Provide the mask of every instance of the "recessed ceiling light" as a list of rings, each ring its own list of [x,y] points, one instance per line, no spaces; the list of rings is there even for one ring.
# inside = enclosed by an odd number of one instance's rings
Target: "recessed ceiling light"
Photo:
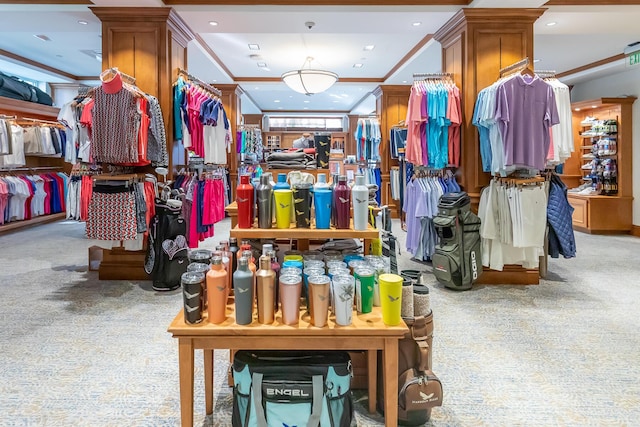
[[[306,103],[310,103],[310,101],[309,100],[305,100],[302,102]]]
[[[417,27],[421,25],[423,23],[419,22],[414,22],[411,24],[415,27]]]
[[[353,68],[362,68],[363,66],[363,64],[361,63],[355,63],[353,66]]]
[[[213,79],[212,82],[217,82],[217,79]]]
[[[575,108],[575,111],[580,111],[580,108]]]
[[[556,22],[549,22],[545,25],[548,26],[554,26],[558,23]]]
[[[48,36],[40,34],[36,35],[33,36],[43,41],[51,41],[51,40]]]
[[[88,22],[84,20],[78,20],[77,23],[81,25],[88,25]]]
[[[275,101],[274,99],[274,103],[280,103],[281,101],[276,99]]]
[[[402,83],[407,83],[407,80],[403,80]]]
[[[534,59],[534,61],[532,62],[537,63],[541,61],[542,60],[538,59]]]
[[[284,108],[282,107],[278,107],[279,110],[282,110]]]
[[[290,95],[289,98],[293,98],[293,95]]]
[[[595,105],[592,106],[593,110],[594,109],[598,107]]]
[[[339,101],[338,100],[334,100],[333,103],[339,103]]]
[[[254,51],[260,50],[260,48],[258,44],[248,44],[249,49],[252,50],[256,50]]]
[[[254,90],[259,90],[259,87],[254,87]]]
[[[304,110],[308,110],[310,108],[308,107],[303,107]]]
[[[267,67],[266,63],[262,62],[258,62],[257,65],[260,68],[265,68]]]
[[[218,24],[218,22],[216,21],[209,21],[209,25],[213,26],[217,26]]]
[[[375,45],[366,45],[363,50],[366,51],[372,51],[375,47]]]

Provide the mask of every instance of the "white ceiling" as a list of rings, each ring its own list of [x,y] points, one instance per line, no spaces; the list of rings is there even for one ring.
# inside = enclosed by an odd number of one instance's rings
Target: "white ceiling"
[[[231,83],[237,78],[245,93],[242,104],[244,113],[304,111],[349,112],[365,115],[375,109],[375,99],[369,93],[380,84],[405,84],[411,82],[413,73],[438,72],[441,67],[441,50],[439,44],[431,39],[394,73],[389,72],[426,36],[438,30],[460,7],[454,6],[197,6],[180,6],[175,9],[189,26],[203,38],[223,64],[215,63],[207,51],[195,42],[190,43],[188,60],[190,73],[214,84]],[[84,6],[8,5],[0,5],[0,48],[76,76],[97,76],[102,65],[94,56],[101,51],[100,21]],[[565,71],[622,53],[627,44],[640,40],[636,22],[640,12],[640,6],[553,6],[535,23],[535,68]],[[334,71],[342,78],[358,79],[363,83],[339,82],[326,92],[309,97],[293,92],[280,82],[264,82],[264,78],[278,79],[283,72],[300,68],[308,55],[313,57],[312,67]],[[32,67],[0,56],[0,70],[26,77],[57,82],[71,81],[67,77],[40,70],[35,75]],[[541,7],[545,2],[540,0],[474,0],[469,7]],[[623,60],[566,78],[568,84],[624,70]],[[98,6],[163,6],[162,0],[93,0]],[[46,34],[52,41],[45,42],[35,38],[33,34]],[[260,51],[249,50],[249,43],[259,44]],[[311,30],[304,25],[308,20],[316,23]],[[375,45],[372,51],[363,50],[365,45]],[[258,62],[266,63],[267,69],[257,67]],[[362,68],[353,68],[354,63],[362,63]],[[208,25],[210,20],[218,22],[217,26]],[[87,25],[78,24],[79,20],[86,21]]]

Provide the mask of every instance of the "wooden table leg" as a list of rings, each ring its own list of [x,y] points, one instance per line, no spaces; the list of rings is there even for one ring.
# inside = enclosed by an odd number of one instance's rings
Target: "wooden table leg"
[[[179,367],[180,391],[181,427],[193,427],[194,375],[194,349],[192,339],[184,338],[186,339],[179,339]]]
[[[297,250],[302,251],[310,250],[309,249],[309,240],[307,239],[297,239]]]
[[[368,383],[369,405],[369,412],[373,414],[376,412],[377,396],[377,350],[367,350],[368,362]]]
[[[397,427],[398,407],[398,339],[390,338],[386,338],[383,353],[383,372],[384,384],[385,426],[390,427]]]
[[[364,255],[368,255],[370,251],[371,240],[369,239],[364,239],[364,246],[363,251],[364,249]]]
[[[213,414],[213,394],[214,372],[214,349],[203,349],[204,357],[204,370],[205,392],[205,398],[206,414],[209,415]]]

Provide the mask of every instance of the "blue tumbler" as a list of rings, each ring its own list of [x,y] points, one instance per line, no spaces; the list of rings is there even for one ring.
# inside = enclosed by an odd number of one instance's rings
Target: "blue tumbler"
[[[329,229],[331,220],[332,192],[330,189],[317,189],[314,193],[315,220],[316,224],[316,229]]]

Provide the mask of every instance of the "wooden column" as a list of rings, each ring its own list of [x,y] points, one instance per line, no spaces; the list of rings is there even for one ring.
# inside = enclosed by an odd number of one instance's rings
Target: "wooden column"
[[[482,171],[477,130],[472,124],[473,111],[478,93],[498,79],[499,70],[526,57],[529,57],[533,68],[533,24],[547,9],[477,8],[479,9],[462,9],[434,34],[434,39],[442,44],[442,67],[444,72],[452,73],[455,81],[461,91],[463,119],[461,130],[461,164],[457,175],[459,182],[472,199],[472,204],[477,207],[481,189],[489,183],[490,175]]]
[[[434,34],[434,39],[442,44],[442,67],[444,72],[452,73],[456,83],[461,90],[463,121],[461,128],[461,163],[457,173],[458,181],[471,198],[473,210],[477,210],[481,189],[489,184],[490,174],[482,171],[477,129],[472,124],[473,111],[478,93],[486,87],[494,83],[499,77],[499,70],[524,58],[529,58],[533,69],[533,23],[547,10],[542,8],[532,9],[479,9],[462,9]],[[539,280],[538,270],[526,270],[519,266],[506,266],[502,272],[486,269],[477,284],[537,284]]]
[[[390,172],[390,167],[397,164],[397,160],[392,160],[390,156],[390,129],[399,122],[406,120],[407,109],[411,87],[410,85],[380,85],[372,92],[376,97],[376,113],[379,118],[382,138],[380,146],[382,183],[381,196],[382,205],[388,205],[394,218],[399,216],[399,207],[396,201],[391,198]]]
[[[347,155],[356,155],[356,149],[355,132],[357,128],[358,116],[356,115],[348,115],[348,122],[347,137],[345,145],[345,159]]]
[[[102,21],[102,46],[103,68],[116,67],[121,71],[136,78],[136,84],[141,90],[158,98],[165,122],[167,138],[167,148],[170,160],[169,170],[172,174],[174,164],[185,164],[185,151],[182,142],[174,140],[173,111],[173,92],[172,83],[177,77],[178,68],[187,69],[187,43],[195,38],[195,34],[173,9],[167,7],[149,8],[127,7],[91,7],[92,12]]]
[[[170,177],[173,172],[173,165],[185,164],[185,151],[181,141],[174,141],[173,110],[173,92],[172,83],[177,77],[177,68],[187,68],[187,43],[196,36],[173,9],[164,7],[155,8],[121,7],[91,7],[92,12],[102,21],[102,45],[103,69],[116,67],[121,71],[136,78],[136,85],[143,91],[158,98],[163,114],[166,130]],[[143,269],[145,251],[126,251],[122,248],[115,248],[111,250],[104,250],[99,269],[99,280],[145,280],[150,278]]]
[[[241,105],[241,97],[243,92],[240,86],[236,84],[218,84],[214,86],[222,91],[222,101],[229,121],[231,126],[233,141],[231,152],[227,157],[230,175],[230,182],[232,197],[231,201],[235,201],[235,190],[237,186],[238,165],[237,156],[237,131],[242,122]]]

